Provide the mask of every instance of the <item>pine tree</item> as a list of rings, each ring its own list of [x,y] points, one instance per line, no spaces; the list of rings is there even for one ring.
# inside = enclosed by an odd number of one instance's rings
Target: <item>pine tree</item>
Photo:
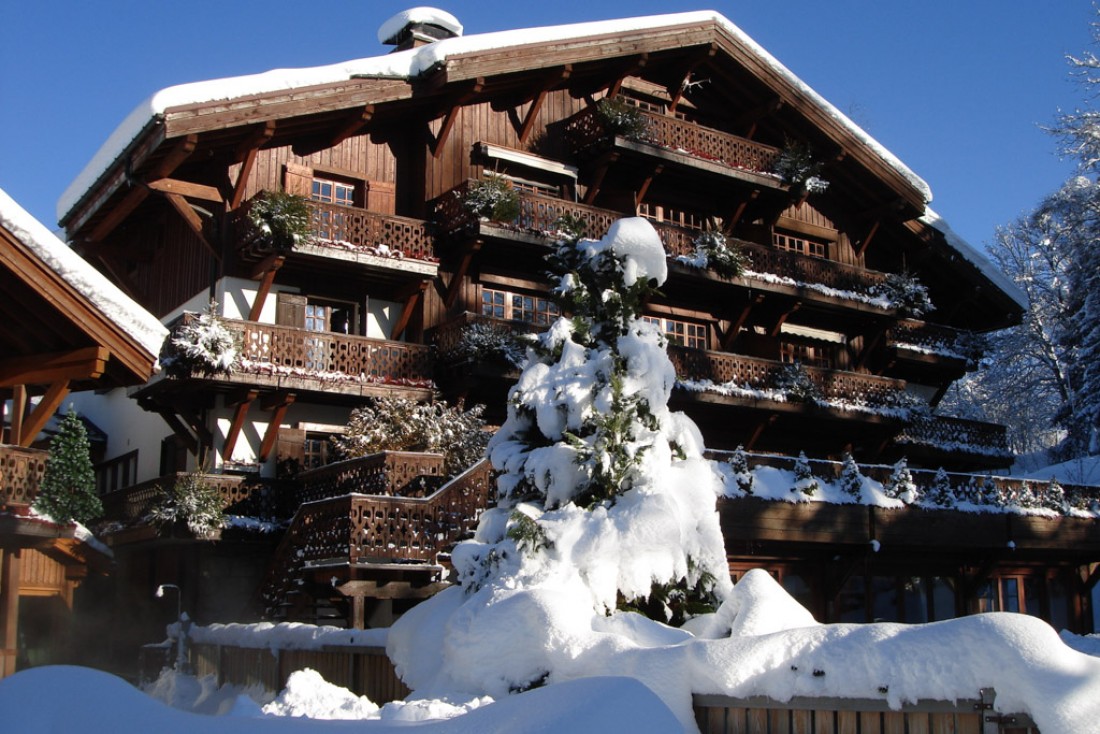
[[[90,456],[90,447],[85,426],[71,408],[61,422],[58,433],[51,440],[44,474],[34,506],[37,511],[49,516],[59,523],[68,523],[71,519],[85,525],[102,515],[103,507],[95,491],[95,475]]]
[[[1002,490],[992,476],[985,476],[980,488],[980,504],[995,507],[1002,507],[1006,504],[1006,499]]]
[[[738,445],[729,460],[729,465],[739,489],[749,495],[753,493],[753,487],[755,479],[749,466],[747,454],[742,445]]]
[[[906,504],[915,504],[919,499],[920,494],[918,488],[913,480],[912,475],[907,465],[907,459],[903,456],[894,464],[892,472],[884,488],[885,493],[889,498],[899,499]]]
[[[933,484],[927,495],[929,501],[936,506],[946,508],[953,508],[956,504],[956,498],[952,487],[950,478],[945,469],[941,466],[937,471],[933,481]]]
[[[1041,506],[1059,513],[1065,513],[1068,509],[1068,505],[1065,491],[1056,478],[1051,477],[1041,496]]]
[[[819,488],[819,482],[813,474],[808,460],[804,452],[801,451],[793,467],[793,472],[795,479],[794,485],[792,486],[791,491],[807,497],[812,497]]]
[[[862,501],[863,476],[860,472],[859,467],[850,453],[845,452],[842,462],[841,474],[839,478],[840,489],[846,494],[857,501]]]

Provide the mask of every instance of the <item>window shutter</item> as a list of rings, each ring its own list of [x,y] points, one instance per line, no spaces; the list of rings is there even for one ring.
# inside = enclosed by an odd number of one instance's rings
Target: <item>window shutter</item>
[[[291,293],[277,292],[276,324],[301,328],[305,328],[305,310],[307,302],[306,296]]]
[[[391,215],[395,214],[395,187],[394,183],[375,181],[365,181],[365,208],[372,212]]]
[[[292,163],[285,164],[284,181],[284,191],[289,194],[293,194],[310,198],[312,193],[313,168]]]
[[[305,449],[306,431],[302,429],[279,427],[276,442],[276,461],[281,467],[291,463],[299,470],[305,469]]]

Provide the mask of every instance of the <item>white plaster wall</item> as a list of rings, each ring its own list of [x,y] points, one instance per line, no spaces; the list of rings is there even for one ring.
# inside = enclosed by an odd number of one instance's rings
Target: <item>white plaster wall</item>
[[[159,477],[161,441],[173,432],[159,415],[144,410],[129,397],[126,389],[120,388],[104,393],[89,391],[71,394],[65,404],[71,403],[78,413],[86,417],[107,434],[106,460],[113,459],[138,449],[137,483]]]

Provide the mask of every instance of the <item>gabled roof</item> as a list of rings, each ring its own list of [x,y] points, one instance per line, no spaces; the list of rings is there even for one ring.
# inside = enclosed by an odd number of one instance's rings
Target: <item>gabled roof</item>
[[[175,109],[218,106],[222,110],[231,109],[235,100],[245,106],[276,108],[274,97],[338,84],[342,90],[365,86],[355,80],[415,82],[433,77],[433,87],[490,73],[501,74],[532,70],[532,57],[543,67],[590,61],[608,61],[616,55],[678,48],[686,45],[722,42],[723,49],[767,79],[786,102],[799,103],[817,113],[815,121],[853,144],[846,146],[868,152],[915,193],[923,204],[932,200],[928,185],[878,142],[807,85],[724,16],[712,10],[478,34],[446,39],[410,50],[319,67],[274,70],[264,73],[178,85],[159,91],[133,110],[61,196],[58,205],[58,220],[64,222],[84,196],[141,135],[146,134]],[[378,102],[411,95],[411,89],[384,85],[375,88]],[[538,49],[540,53],[517,60],[517,50]],[[262,114],[248,116],[252,122],[268,119]]]
[[[3,285],[4,305],[0,307],[0,376],[6,375],[13,361],[34,368],[34,359],[95,347],[105,348],[109,356],[106,367],[107,385],[140,383],[149,379],[167,331],[158,320],[127,296],[0,189],[0,281]],[[53,381],[26,379],[24,384],[46,384]],[[92,386],[78,382],[77,387]]]

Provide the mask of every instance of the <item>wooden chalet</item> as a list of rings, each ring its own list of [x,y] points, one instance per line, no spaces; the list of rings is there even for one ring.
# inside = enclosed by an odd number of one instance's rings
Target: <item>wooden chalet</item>
[[[0,385],[5,401],[4,441],[0,450],[0,677],[13,673],[18,665],[64,661],[71,652],[65,648],[76,586],[89,574],[105,574],[112,562],[108,551],[74,523],[60,524],[31,511],[45,468],[47,453],[37,438],[71,391],[142,384],[151,376],[159,345],[167,332],[152,316],[133,303],[0,190],[0,287],[5,295],[0,311]]]
[[[161,107],[114,137],[61,200],[61,223],[79,251],[136,300],[169,324],[203,310],[212,295],[225,324],[240,335],[243,361],[233,374],[159,377],[134,393],[137,405],[163,420],[137,451],[109,448],[103,489],[136,518],[142,495],[116,476],[154,478],[201,465],[234,486],[292,478],[288,513],[298,511],[282,544],[278,561],[267,583],[269,608],[302,609],[276,589],[287,587],[350,615],[354,599],[416,598],[437,582],[437,553],[478,514],[470,500],[486,496],[483,478],[461,488],[463,520],[438,497],[401,497],[403,482],[374,484],[354,495],[311,472],[357,473],[360,469],[326,469],[328,436],[341,430],[351,409],[378,395],[486,403],[499,419],[515,367],[470,348],[470,337],[540,328],[558,314],[547,290],[544,261],[562,216],[580,220],[595,238],[616,218],[639,215],[652,220],[669,252],[671,278],[646,310],[667,335],[680,379],[673,406],[695,418],[711,448],[838,458],[846,450],[862,462],[889,462],[906,455],[914,465],[980,472],[1011,464],[1003,427],[941,416],[930,410],[978,357],[968,336],[1015,324],[1023,310],[1017,292],[930,211],[928,185],[722,17],[706,12],[462,37],[448,24],[392,37],[404,50],[339,66],[185,85],[158,95]],[[245,216],[254,201],[278,190],[310,198],[314,236],[281,250],[258,241]],[[830,536],[784,544],[784,535],[730,537],[731,562],[782,567],[788,552],[823,559],[849,543],[863,551],[866,533],[844,539],[839,519]],[[729,278],[690,264],[700,233],[717,231],[752,260],[744,274]],[[518,215],[504,222],[476,216],[464,202],[488,175],[503,177],[518,197]],[[888,284],[909,275],[922,283],[936,309],[918,316],[881,295]],[[975,563],[991,574],[990,550],[950,543],[937,574]],[[810,152],[826,190],[776,173],[797,150]],[[782,393],[782,375],[793,370],[813,385],[819,399],[799,402]],[[1096,549],[1066,559],[1059,573],[1088,575]],[[116,552],[153,541],[136,530],[115,537]],[[612,102],[636,123],[632,132],[617,128],[605,111]],[[915,523],[914,532],[938,539],[940,525]],[[852,574],[817,587],[824,600]],[[1092,627],[1079,603],[1071,627]],[[414,499],[436,502],[431,512],[402,505]],[[834,617],[831,598],[814,609]]]

